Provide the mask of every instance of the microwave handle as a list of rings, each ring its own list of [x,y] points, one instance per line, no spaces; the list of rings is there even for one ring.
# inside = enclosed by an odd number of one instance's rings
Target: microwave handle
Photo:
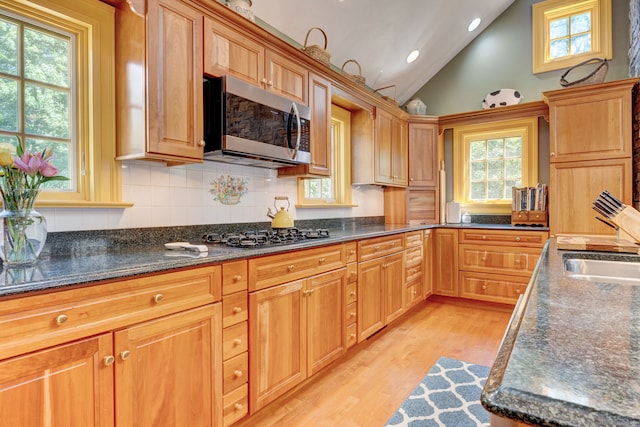
[[[296,120],[297,129],[296,142],[292,158],[295,158],[299,149],[301,138],[301,134],[300,130],[301,126],[301,121],[299,111],[296,104],[292,102],[292,108],[291,106],[292,114]],[[291,128],[292,124],[290,119],[289,121],[288,126],[288,138],[289,146],[291,146]]]

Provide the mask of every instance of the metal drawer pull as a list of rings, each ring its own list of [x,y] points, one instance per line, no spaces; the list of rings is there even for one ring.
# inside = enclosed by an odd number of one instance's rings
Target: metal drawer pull
[[[55,318],[55,321],[57,325],[61,325],[65,323],[68,319],[67,315],[61,314]]]
[[[154,294],[153,300],[156,304],[162,302],[164,297],[163,294],[159,293],[155,295]]]
[[[113,355],[109,355],[109,356],[104,357],[103,362],[105,366],[109,366],[113,364],[115,362],[115,358]]]
[[[237,314],[241,312],[242,312],[242,307],[238,306],[235,306],[233,309],[233,313]]]
[[[241,370],[235,370],[234,373],[234,377],[237,378],[241,378],[243,375],[243,371]]]
[[[120,353],[121,360],[127,360],[130,356],[131,355],[130,351],[126,350],[125,350]]]

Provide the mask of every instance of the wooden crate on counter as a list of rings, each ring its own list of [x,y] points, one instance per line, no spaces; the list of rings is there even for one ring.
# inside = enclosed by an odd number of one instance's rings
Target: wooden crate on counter
[[[511,225],[531,226],[535,226],[548,227],[548,211],[529,211],[521,210],[519,211],[512,211],[511,218]]]

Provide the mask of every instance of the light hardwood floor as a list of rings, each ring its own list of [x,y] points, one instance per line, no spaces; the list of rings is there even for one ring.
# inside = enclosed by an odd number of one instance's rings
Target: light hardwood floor
[[[311,427],[382,427],[440,356],[456,358],[467,362],[491,366],[511,315],[511,308],[436,297],[432,297],[379,333],[349,351],[347,355],[296,389],[282,397],[251,417],[234,425],[234,427],[300,426]]]

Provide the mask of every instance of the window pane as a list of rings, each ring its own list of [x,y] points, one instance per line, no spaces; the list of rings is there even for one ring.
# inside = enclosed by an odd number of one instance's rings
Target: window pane
[[[590,12],[586,12],[571,17],[571,34],[583,33],[591,30],[591,16]]]
[[[18,75],[18,26],[8,21],[0,20],[0,72],[13,75]]]
[[[558,58],[566,56],[569,54],[569,50],[568,39],[560,39],[551,41],[550,48],[550,58]]]
[[[470,158],[473,162],[473,160],[484,160],[486,157],[486,141],[482,140],[478,141],[472,141],[470,144]]]
[[[470,197],[473,200],[485,200],[486,196],[486,183],[484,182],[475,182],[471,184],[471,188]]]
[[[571,38],[571,54],[577,54],[586,52],[590,52],[592,50],[591,45],[591,33],[577,36]]]
[[[488,179],[504,179],[504,160],[492,160],[488,162]]]
[[[0,78],[0,129],[8,131],[16,132],[19,130],[18,125],[19,121],[18,106],[18,85],[17,81],[3,78]]]
[[[0,143],[9,143],[15,146],[17,146],[18,140],[15,136],[12,136],[0,135]]]
[[[70,47],[68,41],[45,33],[27,28],[24,29],[24,74],[26,78],[63,87],[69,87],[69,53]]]
[[[510,157],[522,157],[522,137],[513,137],[511,138],[505,138],[505,157],[509,158]]]
[[[45,140],[27,138],[25,145],[28,151],[36,153],[41,152],[48,147],[52,148],[54,152],[53,158],[51,163],[60,170],[58,174],[69,178],[73,176],[71,160],[72,157],[69,148],[69,144],[65,143],[61,143]],[[71,189],[72,181],[51,181],[42,185],[42,189],[54,189],[67,190]]]
[[[504,181],[490,181],[488,184],[488,199],[500,199],[504,198],[505,186]]]
[[[486,179],[486,162],[471,162],[471,180],[473,181],[482,180]]]
[[[504,154],[504,143],[503,139],[494,139],[488,141],[488,158],[490,159],[503,158]]]
[[[512,196],[511,188],[514,187],[518,187],[516,188],[522,187],[522,181],[520,180],[508,180],[506,181],[505,182],[505,194],[504,198],[510,199]]]
[[[559,19],[550,21],[550,25],[549,29],[550,33],[549,35],[550,39],[554,39],[558,38],[565,37],[569,34],[569,20],[566,18]]]
[[[70,138],[69,109],[69,95],[67,92],[45,88],[30,84],[25,84],[25,129],[27,133],[38,135],[62,138]]]
[[[522,175],[522,163],[521,159],[507,159],[505,162],[505,177],[513,179],[516,178],[520,178]]]

